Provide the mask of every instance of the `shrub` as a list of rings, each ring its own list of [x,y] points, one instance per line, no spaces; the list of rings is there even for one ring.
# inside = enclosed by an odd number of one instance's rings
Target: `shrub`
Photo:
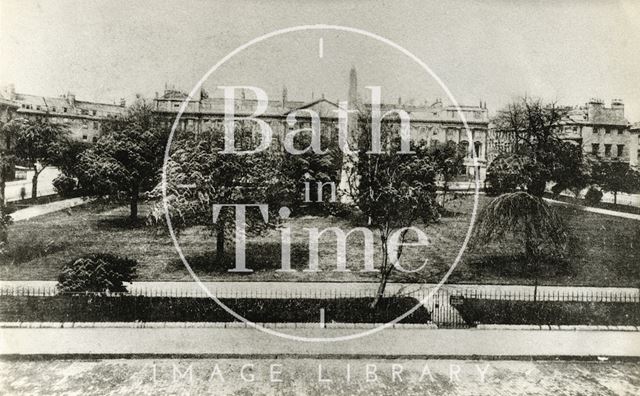
[[[137,261],[129,258],[116,256],[109,254],[93,254],[72,260],[64,266],[59,276],[57,287],[61,292],[128,292],[123,283],[132,281],[136,276]]]
[[[601,200],[603,196],[603,193],[599,190],[593,187],[589,188],[589,189],[585,195],[585,200],[588,205],[593,205],[598,204]]]
[[[75,178],[68,176],[64,174],[59,174],[53,181],[53,185],[60,196],[65,197],[69,197],[73,196],[76,191],[77,187],[77,182]]]

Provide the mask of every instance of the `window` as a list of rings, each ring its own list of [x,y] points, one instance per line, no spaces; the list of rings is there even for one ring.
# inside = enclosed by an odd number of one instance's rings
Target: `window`
[[[592,130],[593,135],[594,134],[597,134],[598,132],[597,128],[594,127]]]
[[[623,144],[618,144],[617,147],[617,157],[622,157],[624,152],[624,149],[625,145]]]
[[[597,156],[599,153],[599,144],[595,143],[591,145],[592,149],[592,154]]]
[[[99,130],[99,123],[95,121],[93,123],[93,128],[97,130],[98,128]]]
[[[481,154],[481,150],[482,144],[483,143],[475,141],[477,142],[474,142],[474,149],[476,158],[480,158]]]
[[[88,138],[89,137],[85,134],[83,134],[82,137],[82,139],[86,141]]]
[[[67,107],[63,107],[63,111],[65,114],[68,110]]]
[[[97,111],[95,110],[93,110],[92,113],[93,116],[96,116],[97,115]]]
[[[605,149],[605,157],[610,157],[611,155],[611,144],[606,144],[604,145]]]
[[[605,134],[610,134],[611,132],[611,130],[609,129],[604,129]]]
[[[81,122],[82,124],[82,128],[87,128],[88,126],[87,120],[83,119]]]
[[[54,106],[51,108],[52,112],[56,112],[56,107]]]
[[[95,143],[97,142],[97,137],[95,136],[92,137],[92,142]]]

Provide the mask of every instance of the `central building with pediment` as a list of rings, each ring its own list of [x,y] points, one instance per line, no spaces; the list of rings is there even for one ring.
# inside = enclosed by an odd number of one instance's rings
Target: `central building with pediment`
[[[392,110],[404,110],[410,117],[411,141],[424,141],[429,145],[445,144],[449,141],[461,146],[468,153],[465,162],[465,169],[459,176],[458,181],[472,181],[478,171],[481,180],[485,179],[487,163],[493,158],[489,148],[489,117],[486,105],[472,106],[461,105],[459,109],[455,106],[445,104],[440,100],[419,105],[411,104],[404,104],[399,100],[396,104],[382,103],[380,109],[382,114]],[[339,104],[323,97],[306,102],[289,100],[285,87],[279,100],[269,98],[267,108],[258,118],[266,122],[273,130],[273,139],[280,141],[289,129],[307,128],[311,126],[311,111],[320,116],[322,133],[337,133]],[[186,108],[180,118],[178,128],[182,130],[205,131],[223,122],[225,115],[225,98],[211,98],[203,90],[197,99],[189,99],[186,93],[173,89],[165,89],[163,96],[157,95],[154,101],[155,111],[166,116],[166,124],[172,124],[186,100]],[[248,97],[247,92],[243,91],[234,99],[234,112],[237,117],[253,115],[258,105],[257,99]],[[358,88],[356,70],[352,67],[349,77],[348,106],[355,109],[370,109],[372,104],[361,102]],[[291,127],[287,123],[287,116],[293,113],[296,117],[296,125]],[[460,113],[462,113],[468,125],[471,136],[465,127]],[[476,155],[478,166],[473,166],[473,150]]]

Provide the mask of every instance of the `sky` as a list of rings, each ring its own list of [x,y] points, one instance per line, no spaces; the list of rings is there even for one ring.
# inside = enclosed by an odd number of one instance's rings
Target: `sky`
[[[589,98],[624,99],[627,118],[632,122],[640,122],[640,1],[571,0],[539,1],[474,0],[460,1],[354,1],[286,0],[184,1],[0,0],[0,83],[13,83],[18,92],[54,96],[73,91],[78,99],[112,103],[139,94],[150,97],[163,91],[166,84],[188,92],[222,57],[250,40],[273,31],[298,25],[329,24],[359,28],[384,37],[404,47],[427,64],[460,104],[476,105],[484,100],[492,113],[522,94],[568,105],[584,104]],[[220,85],[253,85],[265,90],[270,97],[280,99],[286,85],[289,100],[314,100],[323,95],[333,101],[347,98],[349,68],[357,68],[360,92],[366,99],[364,85],[382,86],[383,102],[432,102],[439,97],[450,103],[443,88],[411,59],[388,45],[354,33],[316,30],[290,33],[265,40],[239,53],[213,73],[204,85],[212,96],[221,96]]]

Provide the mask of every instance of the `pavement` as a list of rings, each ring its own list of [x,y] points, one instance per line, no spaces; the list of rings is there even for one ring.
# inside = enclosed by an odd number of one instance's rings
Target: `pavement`
[[[321,359],[170,359],[154,358],[150,359],[67,360],[36,360],[0,361],[0,393],[10,395],[18,394],[41,395],[198,395],[202,394],[223,395],[407,395],[464,395],[487,396],[548,395],[640,395],[640,366],[633,362],[536,361],[458,360],[441,359],[435,360],[410,359]]]
[[[587,356],[628,357],[640,357],[640,332],[633,331],[499,330],[467,329],[419,329],[405,328],[385,329],[353,339],[334,341],[326,340],[362,335],[366,329],[318,328],[287,328],[277,329],[278,333],[296,337],[292,339],[251,328],[4,328],[0,329],[0,355],[22,355],[41,356],[64,355],[109,357],[128,356],[204,356],[220,358],[231,357],[337,357],[354,358],[409,357],[448,357],[475,356],[496,358],[549,357],[583,357]],[[317,341],[300,341],[312,338]]]
[[[32,206],[27,208],[18,210],[10,214],[14,222],[15,221],[21,221],[30,219],[39,216],[59,211],[80,205],[81,205],[89,201],[90,199],[82,197],[77,197],[53,202],[45,204]]]

